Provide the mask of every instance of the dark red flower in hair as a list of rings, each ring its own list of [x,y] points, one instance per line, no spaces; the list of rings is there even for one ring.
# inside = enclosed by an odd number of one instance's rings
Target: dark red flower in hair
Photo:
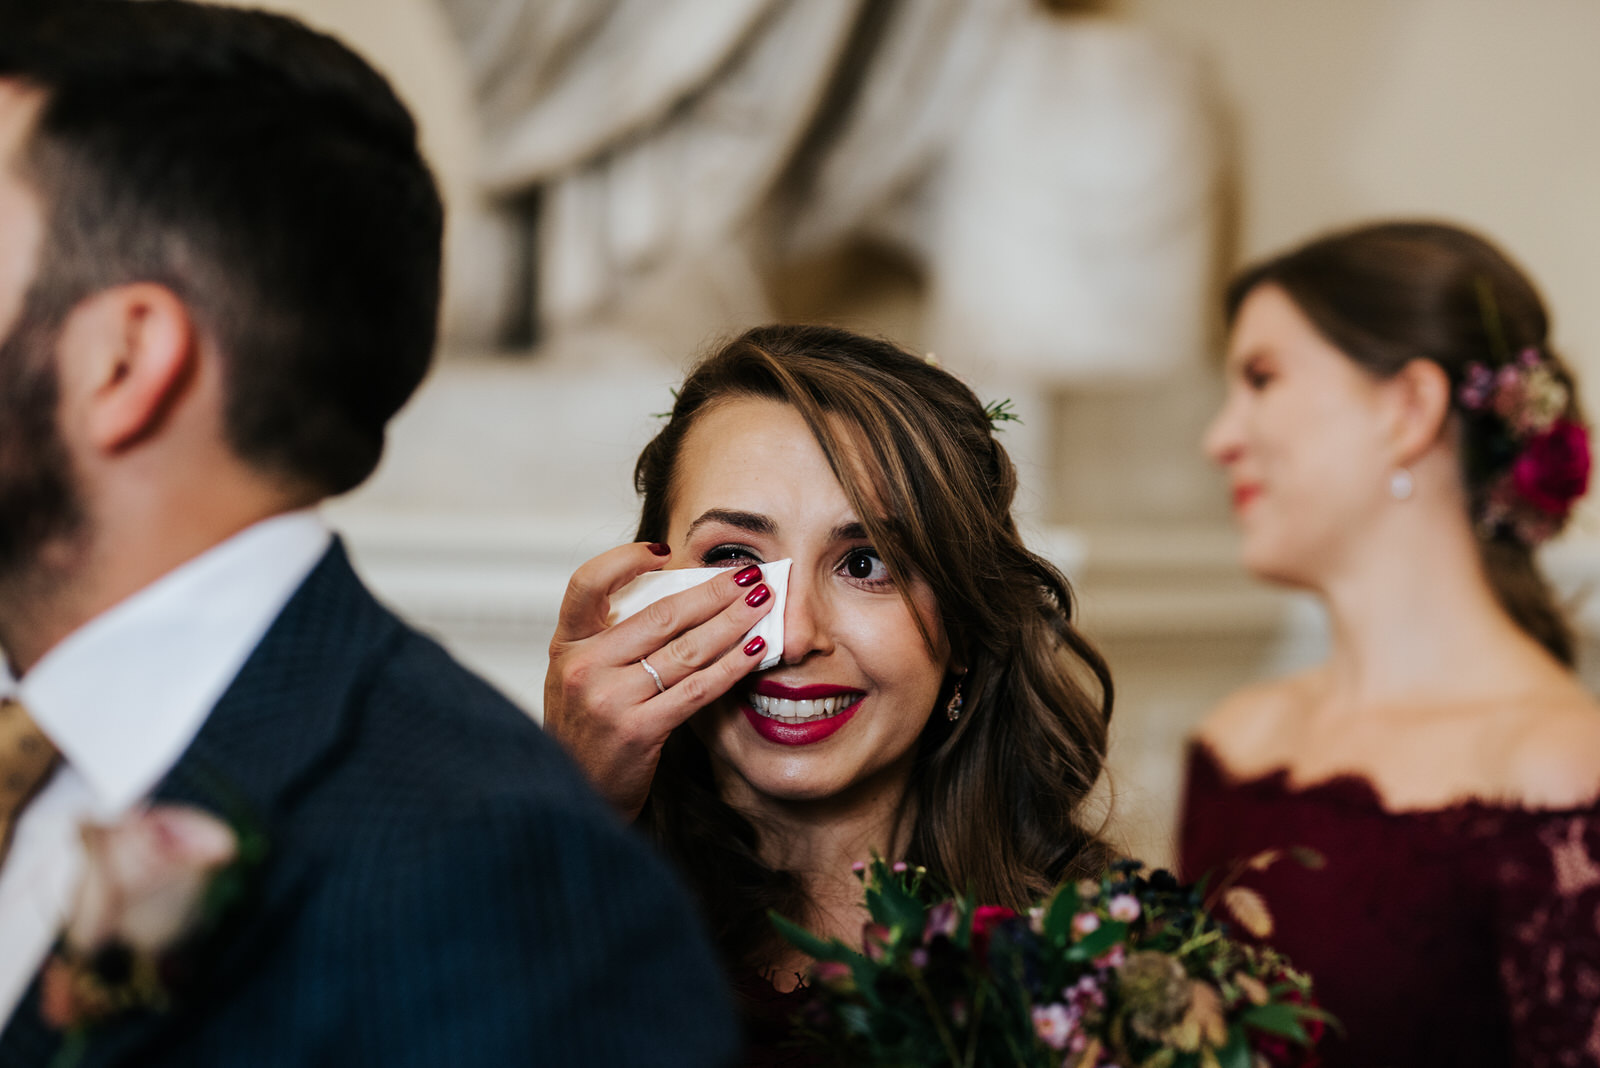
[[[1591,460],[1587,429],[1572,420],[1560,420],[1544,433],[1528,439],[1513,464],[1510,474],[1512,486],[1528,504],[1552,516],[1565,517],[1573,504],[1586,490],[1590,476]]]

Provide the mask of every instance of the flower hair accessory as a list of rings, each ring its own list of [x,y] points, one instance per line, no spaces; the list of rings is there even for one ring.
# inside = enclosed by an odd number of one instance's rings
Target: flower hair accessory
[[[1022,422],[1021,418],[1015,411],[1013,402],[1009,397],[987,404],[984,409],[985,415],[993,430],[1000,430],[1006,422]]]
[[[1536,546],[1558,533],[1588,485],[1591,463],[1588,429],[1570,415],[1572,394],[1552,355],[1531,346],[1512,356],[1507,349],[1490,292],[1480,286],[1480,302],[1489,336],[1503,357],[1497,367],[1483,362],[1470,363],[1456,392],[1456,400],[1469,420],[1468,471],[1475,484],[1486,487],[1477,501],[1478,526],[1485,539],[1508,534],[1526,546]]]

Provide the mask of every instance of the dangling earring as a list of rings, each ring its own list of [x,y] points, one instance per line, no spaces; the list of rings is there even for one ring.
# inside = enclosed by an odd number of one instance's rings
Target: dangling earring
[[[1404,467],[1399,467],[1391,476],[1389,488],[1392,498],[1397,501],[1404,501],[1410,499],[1413,494],[1415,486],[1414,479],[1410,471]]]
[[[948,720],[953,723],[959,720],[964,702],[961,689],[963,679],[958,676],[955,682],[952,694],[945,709]]]

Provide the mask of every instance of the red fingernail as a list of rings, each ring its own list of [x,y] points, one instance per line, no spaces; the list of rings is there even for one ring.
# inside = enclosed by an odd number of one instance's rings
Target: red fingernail
[[[671,554],[671,548],[665,543],[659,542],[649,543],[648,548],[650,552],[657,556],[667,556]]]
[[[761,577],[761,572],[758,566],[752,565],[741,570],[734,575],[733,580],[738,587],[747,587],[758,581]]]
[[[770,596],[770,590],[767,586],[763,584],[750,592],[745,599],[746,604],[752,607],[758,607],[767,601]]]
[[[755,656],[761,653],[765,649],[766,645],[765,638],[758,636],[753,638],[743,647],[744,653],[748,656]]]

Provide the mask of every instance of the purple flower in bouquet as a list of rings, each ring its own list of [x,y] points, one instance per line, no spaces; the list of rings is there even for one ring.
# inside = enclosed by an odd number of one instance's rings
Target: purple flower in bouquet
[[[893,937],[893,933],[888,927],[877,923],[869,922],[864,925],[862,941],[864,950],[869,960],[880,961],[884,959],[887,953],[887,948]]]
[[[946,938],[953,938],[957,931],[960,920],[958,908],[953,900],[945,900],[935,904],[928,911],[924,932],[924,939],[931,939],[936,936],[942,936]]]
[[[1131,923],[1138,919],[1141,913],[1141,907],[1137,898],[1131,894],[1124,893],[1114,896],[1109,903],[1108,912],[1111,919],[1120,922]]]
[[[1059,1002],[1047,1005],[1035,1006],[1032,1011],[1032,1017],[1035,1033],[1046,1045],[1055,1050],[1063,1050],[1067,1048],[1078,1028],[1078,1014]]]

